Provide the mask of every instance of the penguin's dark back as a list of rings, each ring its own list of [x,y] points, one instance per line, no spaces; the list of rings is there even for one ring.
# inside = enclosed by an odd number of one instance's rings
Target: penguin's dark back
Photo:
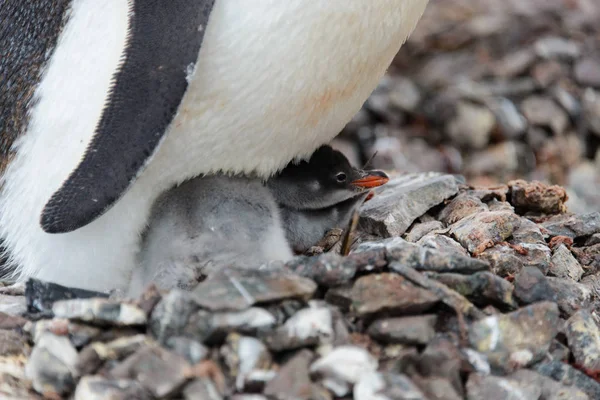
[[[29,117],[28,112],[32,105],[34,92],[39,83],[46,64],[50,58],[55,47],[60,34],[67,21],[67,12],[73,0],[0,0],[0,174],[4,171],[11,158],[11,146],[21,133],[26,129]]]

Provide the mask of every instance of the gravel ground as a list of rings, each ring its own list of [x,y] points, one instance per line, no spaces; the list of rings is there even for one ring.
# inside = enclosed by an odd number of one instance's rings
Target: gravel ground
[[[600,399],[600,151],[600,6],[594,1],[557,1],[433,0],[417,31],[399,54],[393,70],[338,139],[337,146],[358,163],[369,161],[376,167],[400,171],[363,206],[346,256],[340,255],[344,231],[334,230],[306,256],[253,271],[226,270],[193,290],[162,292],[150,287],[140,299],[124,299],[117,293],[96,293],[30,280],[23,291],[0,295],[0,398],[23,399],[314,399],[523,400]]]

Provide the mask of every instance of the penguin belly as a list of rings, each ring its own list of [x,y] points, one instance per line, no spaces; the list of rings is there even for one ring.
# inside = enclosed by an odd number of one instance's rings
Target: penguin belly
[[[127,1],[73,0],[73,9],[36,92],[28,128],[15,144],[16,154],[4,174],[0,205],[0,231],[20,280],[33,276],[61,284],[97,290],[125,287],[135,264],[141,233],[145,229],[152,205],[161,192],[192,177],[215,172],[256,174],[266,178],[295,158],[303,158],[334,137],[360,108],[423,13],[428,0],[350,0],[342,2],[294,0],[216,0],[196,64],[189,66],[189,86],[160,145],[124,195],[105,213],[87,225],[69,233],[47,234],[40,226],[40,215],[47,201],[76,167],[91,140],[109,90],[112,77],[122,58],[127,39]]]

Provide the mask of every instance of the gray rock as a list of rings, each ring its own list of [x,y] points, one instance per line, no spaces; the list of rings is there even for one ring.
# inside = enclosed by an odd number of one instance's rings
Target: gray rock
[[[23,315],[27,313],[27,301],[25,296],[17,296],[0,294],[0,312],[11,315],[17,316]]]
[[[167,348],[171,350],[174,353],[182,357],[192,365],[194,365],[208,358],[210,354],[210,350],[205,346],[197,341],[184,337],[170,337],[166,343]]]
[[[462,147],[479,149],[483,148],[488,144],[492,130],[496,124],[496,119],[494,114],[488,108],[461,101],[456,105],[456,116],[447,124],[447,132],[449,136],[458,146]]]
[[[546,230],[551,236],[566,236],[574,239],[592,235],[600,232],[600,211],[581,215],[567,214],[563,214],[549,218],[549,219],[541,223],[542,228]]]
[[[424,248],[438,251],[445,254],[450,258],[459,259],[462,257],[469,258],[470,267],[473,268],[478,262],[472,258],[470,256],[467,250],[463,247],[455,240],[445,235],[432,233],[425,236],[419,240],[416,244]],[[479,264],[481,269],[488,269],[489,265],[484,268],[482,266],[485,262]]]
[[[226,343],[221,349],[221,355],[231,374],[235,379],[237,391],[243,391],[246,378],[252,371],[270,369],[272,362],[272,358],[270,353],[266,346],[259,340],[255,338],[247,336],[242,336],[236,333],[233,333],[227,336]]]
[[[146,323],[147,319],[145,312],[135,305],[125,303],[121,303],[111,300],[94,298],[92,299],[81,299],[65,300],[54,303],[52,310],[56,317],[77,320],[99,324],[107,324],[117,326],[121,326],[142,325]]]
[[[406,235],[406,240],[413,243],[418,241],[432,231],[439,230],[443,229],[443,224],[439,221],[429,221],[415,224]]]
[[[600,59],[588,58],[583,58],[576,63],[574,70],[574,74],[575,78],[581,85],[586,86],[590,86],[600,88]]]
[[[284,325],[261,338],[271,350],[276,351],[292,350],[298,348],[320,344],[331,343],[334,339],[333,316],[331,310],[323,304],[312,301],[309,308],[302,309],[286,321]]]
[[[322,384],[339,397],[343,397],[349,393],[353,385],[357,384],[362,378],[366,374],[375,372],[378,367],[378,361],[366,350],[362,348],[354,346],[341,346],[334,349],[330,352],[317,360],[310,367],[310,373],[323,383]]]
[[[449,175],[429,174],[412,175],[402,176],[393,179],[376,192],[376,196],[361,207],[360,227],[367,232],[385,237],[394,236],[402,236],[414,221],[429,210],[457,193],[458,189],[455,178]]]
[[[488,305],[492,305],[498,308],[512,310],[518,307],[513,295],[513,286],[507,281],[489,272],[478,272],[472,275],[464,275],[448,273],[426,273],[427,277],[435,280],[449,287],[464,296],[475,304],[484,307]]]
[[[149,330],[153,337],[157,339],[160,343],[165,343],[170,337],[180,335],[186,325],[191,314],[200,308],[195,304],[191,294],[178,289],[174,289],[169,292],[155,307],[150,317],[149,326]]]
[[[478,255],[478,259],[488,262],[491,267],[491,271],[495,274],[502,277],[512,276],[520,272],[524,266],[523,261],[512,247],[500,244],[487,249]]]
[[[514,295],[522,304],[531,304],[544,301],[556,301],[556,296],[552,287],[542,272],[538,268],[532,267],[526,267],[514,277]]]
[[[367,331],[370,336],[379,341],[385,343],[398,343],[408,345],[426,345],[432,340],[436,333],[435,328],[437,321],[437,315],[419,316],[381,319],[372,323]]]
[[[491,316],[476,322],[469,329],[469,342],[475,350],[486,355],[492,367],[498,370],[506,372],[535,363],[545,355],[558,331],[559,312],[556,304],[548,302],[541,302],[508,314]]]
[[[551,93],[555,101],[564,108],[571,117],[576,117],[580,115],[581,111],[581,104],[579,100],[573,95],[568,91],[560,86],[554,86],[551,91]]]
[[[363,276],[356,281],[349,292],[349,300],[352,305],[351,309],[359,316],[363,317],[374,316],[381,313],[408,314],[422,312],[426,311],[435,305],[439,300],[438,296],[427,290],[417,287],[401,276],[390,273],[383,273]]]
[[[393,80],[393,84],[389,96],[389,100],[391,105],[403,111],[410,112],[414,112],[421,101],[421,94],[419,89],[414,82],[407,78],[403,77],[398,77]]]
[[[581,310],[576,313],[566,322],[565,331],[569,345],[576,363],[580,366],[592,371],[600,371],[600,329],[598,319],[588,310]]]
[[[560,382],[566,386],[576,387],[588,395],[590,399],[600,399],[600,383],[591,378],[567,364],[557,361],[553,361],[536,365],[534,369],[539,373]],[[566,397],[569,399],[572,397]]]
[[[391,263],[390,269],[402,276],[417,286],[427,290],[434,294],[445,304],[455,310],[455,312],[460,313],[475,319],[480,319],[484,317],[484,314],[462,295],[443,284],[428,278],[414,269],[407,267],[399,263]]]
[[[297,257],[286,263],[286,266],[295,273],[301,276],[311,279],[320,285],[328,287],[339,286],[349,282],[354,277],[359,266],[353,259],[346,258],[334,253],[326,253],[321,255],[312,257]]]
[[[583,111],[586,122],[590,129],[595,135],[600,136],[600,92],[594,90],[590,88],[584,92],[582,104]]]
[[[569,280],[553,277],[547,277],[547,280],[556,295],[556,300],[562,315],[567,319],[579,310],[590,306],[592,299],[592,293],[591,289],[584,285]]]
[[[527,121],[523,115],[519,111],[513,102],[506,98],[501,97],[487,103],[488,105],[495,115],[501,131],[506,139],[515,139],[523,136],[527,128]]]
[[[578,400],[588,400],[589,398],[584,392],[574,387],[569,387],[561,384],[552,379],[531,370],[522,369],[512,373],[509,377],[517,381],[522,384],[528,384],[539,386],[541,389],[541,400],[565,400],[569,399]]]
[[[219,391],[211,380],[207,379],[196,379],[187,385],[183,391],[183,398],[186,400],[194,400],[198,399],[207,400],[220,400],[224,399],[223,395]]]
[[[133,380],[114,380],[108,379],[98,376],[86,376],[81,379],[74,394],[74,400],[152,400],[152,395],[137,382]]]
[[[520,223],[520,217],[509,211],[479,212],[478,213],[465,218],[454,224],[450,227],[453,237],[473,254],[480,254],[486,249],[504,241],[511,236],[514,230],[517,229]]]
[[[25,356],[29,355],[30,349],[27,340],[25,336],[16,331],[8,330],[0,330],[0,355],[5,357],[10,356]]]
[[[444,208],[439,214],[439,218],[444,224],[450,225],[459,221],[468,216],[486,211],[488,211],[488,208],[478,197],[464,193],[462,193],[457,196],[447,205]]]
[[[524,100],[521,105],[522,112],[530,123],[534,125],[542,126],[551,128],[554,133],[558,135],[564,133],[568,125],[569,121],[566,112],[555,103],[551,98],[539,96],[531,96]]]
[[[281,367],[276,377],[267,383],[264,394],[270,398],[281,400],[288,400],[297,399],[310,400],[318,398],[318,390],[311,381],[309,374],[309,367],[314,358],[313,352],[305,349],[298,352],[288,361]]]
[[[468,400],[484,400],[497,399],[510,400],[539,399],[541,395],[542,391],[541,387],[535,382],[522,382],[512,379],[494,376],[484,376],[477,374],[471,374],[466,384]]]
[[[90,375],[96,373],[99,368],[107,361],[121,360],[133,354],[142,348],[153,343],[151,339],[141,334],[133,336],[128,336],[117,339],[107,343],[96,342],[86,347],[78,354],[76,365],[79,375]]]
[[[355,400],[370,400],[374,399],[381,400],[428,400],[425,395],[406,375],[386,373],[371,372],[363,375],[354,388],[353,393]]]
[[[576,282],[580,280],[584,273],[584,270],[577,260],[572,254],[570,250],[563,244],[561,244],[555,249],[550,263],[549,274],[564,279],[570,279]]]
[[[454,388],[449,380],[444,378],[434,377],[430,377],[426,378],[419,378],[419,386],[424,393],[427,399],[444,400],[462,400],[463,398]]]
[[[116,366],[109,371],[109,376],[114,379],[124,379],[136,381],[149,391],[154,397],[161,398],[177,395],[189,378],[190,365],[185,359],[158,346],[145,346]]]
[[[197,304],[211,311],[239,311],[249,308],[255,304],[294,298],[306,299],[311,297],[317,288],[316,282],[291,273],[287,269],[272,266],[268,269],[252,270],[225,269],[215,274],[197,286],[192,293]]]
[[[59,397],[69,394],[75,387],[77,351],[66,337],[61,336],[57,336],[51,333],[46,333],[40,339],[33,350],[25,368],[25,372],[28,379],[32,381],[33,387],[37,392],[49,396],[53,395]]]
[[[573,59],[579,57],[581,53],[580,45],[574,41],[568,40],[558,36],[548,36],[538,39],[534,44],[534,50],[539,57],[550,59],[555,58]]]

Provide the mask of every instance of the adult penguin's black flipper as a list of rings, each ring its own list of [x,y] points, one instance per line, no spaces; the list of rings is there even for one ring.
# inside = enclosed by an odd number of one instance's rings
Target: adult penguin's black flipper
[[[95,134],[80,164],[46,204],[41,217],[41,226],[47,233],[63,233],[75,230],[88,224],[106,212],[129,188],[154,152],[175,115],[188,86],[187,77],[197,60],[204,34],[215,0],[130,0],[129,36],[121,67],[115,74],[113,86]]]

